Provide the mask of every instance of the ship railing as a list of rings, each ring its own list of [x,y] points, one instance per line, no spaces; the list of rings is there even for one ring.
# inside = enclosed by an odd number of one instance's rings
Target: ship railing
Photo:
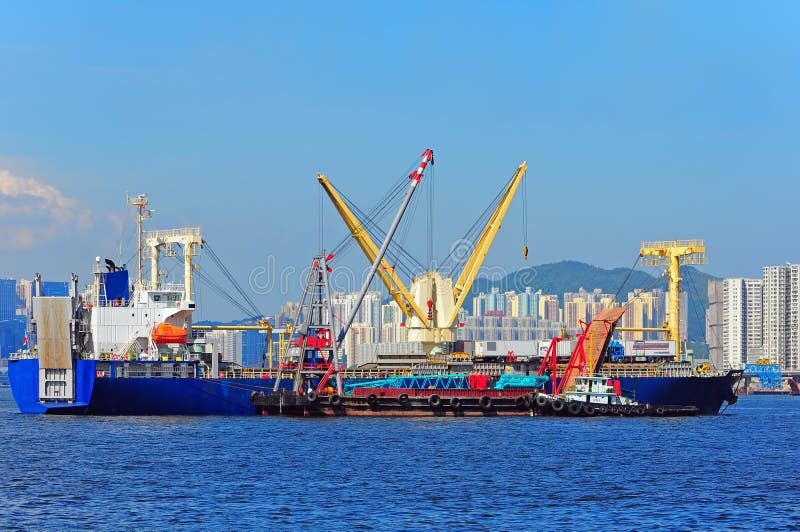
[[[194,365],[190,363],[172,362],[152,363],[134,363],[121,364],[114,367],[115,375],[113,375],[117,378],[193,378],[195,375]]]
[[[38,351],[34,349],[35,350],[28,350],[18,351],[10,354],[9,357],[10,360],[34,359],[38,359]]]
[[[185,285],[181,283],[167,283],[157,282],[155,283],[149,280],[142,280],[143,290],[153,291],[176,292],[184,292]],[[131,301],[136,301],[132,296]]]
[[[657,377],[661,377],[666,376],[663,365],[659,364],[634,365],[628,364],[616,364],[610,363],[603,366],[603,374],[612,377],[634,377],[638,376]]]
[[[218,378],[239,378],[264,379],[273,378],[277,372],[266,368],[232,367],[234,368],[229,368],[219,371]],[[215,377],[209,373],[205,376],[211,378]]]
[[[262,379],[275,378],[277,375],[277,369],[270,370],[266,368],[233,367],[222,370],[215,376],[208,371],[202,376],[206,378],[241,378]],[[340,373],[344,379],[380,379],[398,376],[406,376],[411,374],[410,369],[398,369],[394,370],[386,369],[350,369]],[[293,378],[292,372],[284,372],[284,378]]]

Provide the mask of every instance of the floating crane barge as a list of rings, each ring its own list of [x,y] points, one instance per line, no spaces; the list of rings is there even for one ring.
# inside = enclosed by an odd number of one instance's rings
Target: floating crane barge
[[[609,307],[598,313],[590,323],[584,325],[568,364],[559,376],[556,345],[562,338],[554,338],[536,375],[504,374],[497,384],[489,382],[489,375],[404,375],[382,381],[348,383],[345,387],[337,352],[376,273],[405,315],[410,316],[409,337],[422,342],[426,349],[454,339],[454,318],[468,293],[527,167],[524,162],[518,167],[482,233],[457,282],[433,271],[414,277],[409,291],[383,257],[428,163],[433,164],[433,151],[426,150],[417,169],[409,175],[410,183],[401,206],[379,248],[324,175],[317,177],[372,266],[347,320],[338,335],[332,335],[333,319],[328,281],[330,254],[315,257],[295,323],[306,322],[297,331],[293,352],[284,353],[272,393],[255,392],[250,396],[258,414],[306,416],[503,416],[511,415],[626,416],[677,416],[718,413],[722,401],[736,402],[732,384],[739,377],[735,374],[707,377],[613,377],[603,373],[603,363],[608,357],[608,345],[626,308]],[[667,326],[659,329],[679,343],[677,296],[680,284],[679,265],[705,263],[703,241],[644,242],[640,254],[650,266],[667,266],[670,279],[670,306]],[[284,378],[292,379],[292,389],[279,389]],[[623,397],[622,389],[632,390],[636,397]],[[658,388],[660,392],[648,394],[650,388]]]

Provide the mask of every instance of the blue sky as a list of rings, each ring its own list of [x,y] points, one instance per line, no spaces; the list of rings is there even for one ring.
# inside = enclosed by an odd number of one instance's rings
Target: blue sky
[[[317,248],[318,170],[363,208],[375,202],[427,146],[433,148],[437,160],[431,184],[435,190],[434,247],[441,258],[452,240],[462,235],[523,159],[528,161],[529,263],[522,261],[522,201],[517,197],[486,264],[511,269],[570,258],[606,267],[631,265],[641,240],[700,237],[708,242],[709,272],[721,276],[759,276],[761,265],[800,261],[795,218],[800,174],[800,63],[799,4],[795,2],[284,2],[97,2],[0,2],[0,7],[0,257],[0,275],[26,277],[39,270],[49,279],[66,279],[75,270],[86,280],[94,255],[118,257],[119,240],[127,244],[125,193],[148,193],[157,212],[151,228],[200,224],[208,241],[242,283],[272,255],[277,268],[304,266]],[[326,203],[326,246],[343,237],[344,227]],[[409,237],[407,246],[424,261],[426,250],[424,222]],[[268,312],[287,297],[275,291],[256,300]],[[222,305],[203,312],[204,317],[233,317],[238,313]],[[585,232],[600,225],[608,228],[608,239],[583,238]],[[363,260],[353,252],[344,260],[361,267]]]

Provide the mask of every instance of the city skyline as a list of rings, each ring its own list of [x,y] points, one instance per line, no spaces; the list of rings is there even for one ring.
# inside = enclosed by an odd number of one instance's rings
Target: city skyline
[[[486,264],[513,270],[525,265],[521,249],[527,243],[530,261],[543,264],[569,258],[608,267],[632,263],[641,240],[706,238],[711,272],[720,277],[757,277],[761,264],[800,260],[778,237],[791,224],[796,183],[800,77],[795,58],[799,39],[793,24],[800,7],[790,3],[780,10],[717,2],[694,6],[689,17],[681,5],[613,4],[595,6],[508,4],[482,9],[477,6],[367,4],[344,15],[338,6],[321,4],[310,10],[298,5],[242,4],[226,9],[231,24],[218,25],[214,6],[200,2],[189,12],[178,6],[162,6],[157,18],[135,4],[107,4],[91,10],[9,3],[4,7],[5,30],[0,38],[0,62],[11,75],[0,88],[0,214],[4,276],[29,277],[37,270],[47,279],[66,279],[73,270],[86,280],[96,255],[127,261],[132,255],[124,194],[150,193],[156,211],[151,228],[198,226],[241,281],[270,256],[278,257],[278,268],[302,268],[317,251],[318,170],[366,211],[425,148],[433,148],[436,164],[422,182],[422,203],[433,194],[433,257],[443,257],[524,159],[528,161],[527,203],[531,221],[558,220],[551,230],[530,231],[524,243],[522,190],[517,196]],[[331,206],[323,200],[324,246],[333,247],[346,230]],[[425,216],[419,216],[406,247],[419,258],[426,258]],[[588,241],[580,238],[602,211],[610,237]],[[768,206],[751,200],[754,183],[773,193]],[[270,292],[255,299],[265,309],[282,303]],[[488,24],[497,38],[476,41]],[[210,302],[232,314],[228,304],[210,296]],[[299,39],[298,27],[316,28]]]

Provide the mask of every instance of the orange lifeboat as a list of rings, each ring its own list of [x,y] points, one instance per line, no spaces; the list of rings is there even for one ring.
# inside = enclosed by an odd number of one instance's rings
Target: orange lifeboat
[[[154,330],[152,336],[153,341],[157,344],[176,343],[186,343],[187,333],[186,329],[163,322],[157,325]]]

